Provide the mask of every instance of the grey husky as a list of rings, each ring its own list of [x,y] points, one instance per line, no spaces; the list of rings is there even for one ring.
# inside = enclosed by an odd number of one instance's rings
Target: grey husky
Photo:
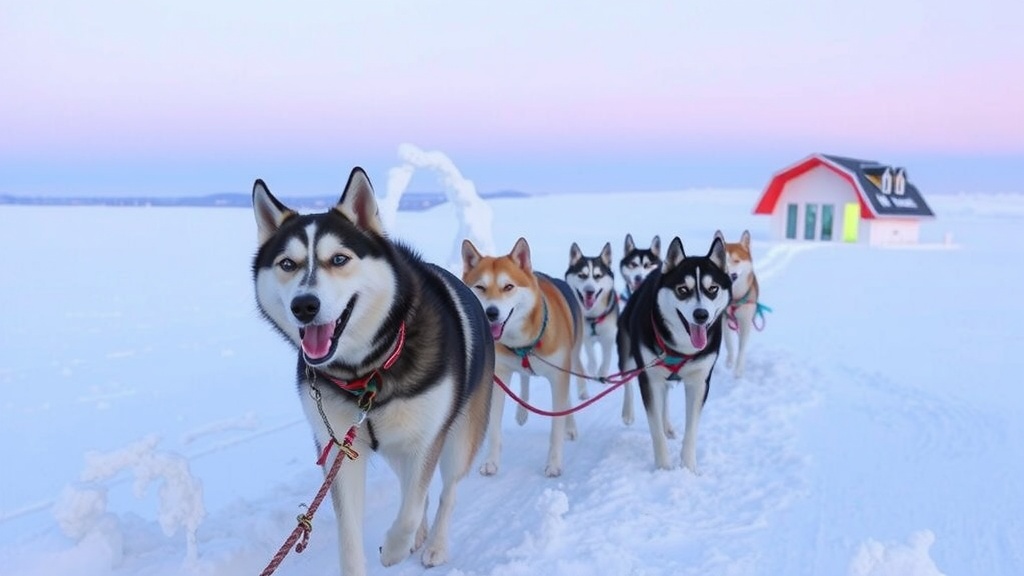
[[[362,456],[344,463],[331,487],[342,575],[365,575],[363,524],[367,460],[372,451],[381,453],[398,476],[401,492],[398,513],[380,548],[380,560],[385,567],[398,563],[422,546],[421,561],[427,567],[447,561],[449,528],[458,481],[466,474],[485,436],[493,387],[494,345],[483,310],[469,288],[444,269],[425,262],[409,248],[385,237],[370,181],[362,168],[353,169],[341,198],[330,211],[301,215],[276,199],[261,179],[254,182],[253,199],[259,246],[252,265],[256,299],[261,314],[297,351],[297,383],[300,400],[319,450],[337,440],[350,425],[363,419],[353,446]],[[433,526],[427,523],[428,490],[439,461],[443,485]]]

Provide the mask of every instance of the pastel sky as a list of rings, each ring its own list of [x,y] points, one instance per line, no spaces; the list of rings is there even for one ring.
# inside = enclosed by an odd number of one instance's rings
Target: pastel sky
[[[626,2],[309,0],[88,0],[36,0],[0,3],[0,193],[80,195],[117,194],[187,195],[249,190],[254,177],[266,178],[275,192],[289,195],[337,192],[352,165],[364,165],[380,183],[403,141],[446,152],[481,190],[511,188],[536,192],[654,190],[709,186],[762,186],[773,171],[816,151],[903,164],[922,190],[1024,191],[1024,3],[1017,0],[687,0]],[[413,186],[431,188],[431,179],[418,176]]]

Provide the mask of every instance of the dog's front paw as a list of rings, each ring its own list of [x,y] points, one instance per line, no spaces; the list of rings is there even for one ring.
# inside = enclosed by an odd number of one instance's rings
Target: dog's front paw
[[[622,419],[623,423],[627,426],[631,426],[634,422],[634,415],[632,411],[622,410]]]
[[[665,436],[669,439],[676,439],[677,435],[674,427],[670,424],[666,422],[664,430]]]
[[[448,556],[446,547],[438,545],[432,544],[422,551],[421,560],[424,566],[429,568],[441,565],[447,562]]]
[[[407,537],[395,534],[393,530],[389,530],[384,546],[380,550],[380,556],[382,565],[386,567],[392,566],[402,561],[410,555],[413,550],[413,542],[411,536]]]
[[[527,421],[528,417],[528,411],[521,405],[516,407],[517,408],[515,417],[516,421],[520,426],[524,425]]]
[[[578,393],[578,397],[580,401],[586,400],[590,398],[589,392],[586,387],[580,386]]]
[[[551,478],[557,477],[561,476],[562,472],[562,468],[560,464],[555,464],[549,463],[545,468],[545,476]]]
[[[498,463],[491,461],[487,461],[480,467],[479,471],[481,475],[488,476],[492,476],[496,474],[498,470]]]

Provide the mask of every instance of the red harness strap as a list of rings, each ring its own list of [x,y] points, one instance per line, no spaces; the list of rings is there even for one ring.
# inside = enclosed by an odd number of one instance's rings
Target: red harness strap
[[[403,320],[398,329],[397,342],[395,348],[379,369],[375,369],[363,376],[352,380],[344,380],[336,378],[326,373],[325,377],[341,389],[356,395],[361,396],[368,393],[372,394],[376,394],[381,375],[381,372],[389,369],[396,362],[404,348],[406,333],[406,326]]]

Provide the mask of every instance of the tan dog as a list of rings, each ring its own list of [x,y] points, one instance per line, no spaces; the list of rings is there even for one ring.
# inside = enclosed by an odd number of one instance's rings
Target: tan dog
[[[514,372],[526,376],[536,373],[551,383],[553,412],[569,409],[570,372],[577,368],[583,337],[583,318],[577,302],[566,282],[533,271],[528,242],[521,237],[508,255],[497,257],[481,255],[469,240],[463,240],[462,255],[464,267],[462,279],[473,291],[482,305],[495,343],[496,357],[495,375],[507,384]],[[494,475],[499,468],[501,447],[501,426],[505,395],[499,388],[493,393],[488,431],[488,453],[480,471],[485,475]],[[562,474],[564,438],[576,439],[576,426],[572,415],[552,418],[549,450],[545,473],[549,478]]]
[[[754,269],[750,246],[751,240],[749,231],[744,230],[738,243],[726,242],[721,231],[716,232],[716,237],[721,238],[725,244],[727,255],[727,270],[733,282],[732,293],[733,297],[728,310],[727,323],[730,329],[725,331],[723,337],[726,349],[726,367],[732,369],[735,377],[740,378],[744,375],[746,346],[758,307],[759,288]],[[733,332],[735,332],[738,343],[738,351],[734,351]]]

